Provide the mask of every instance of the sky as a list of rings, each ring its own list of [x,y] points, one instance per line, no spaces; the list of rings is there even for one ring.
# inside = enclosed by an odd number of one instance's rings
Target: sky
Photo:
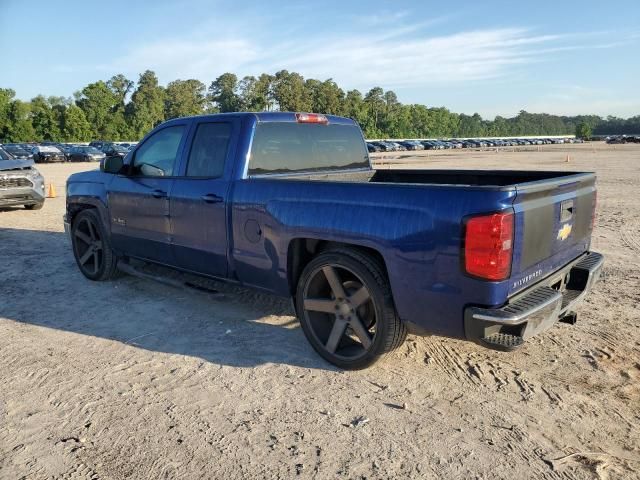
[[[162,85],[176,79],[196,78],[207,84],[226,71],[242,76],[287,69],[321,81],[331,77],[344,91],[356,88],[364,92],[375,86],[395,91],[401,102],[446,107],[458,113],[480,113],[483,117],[512,116],[521,110],[571,115],[590,113],[626,117],[640,115],[640,0],[612,1],[574,0],[498,1],[358,0],[294,1],[162,0],[58,1],[0,0],[0,88],[12,88],[19,99],[28,100],[38,94],[68,97],[87,84],[120,73],[135,81],[145,69],[155,70]]]

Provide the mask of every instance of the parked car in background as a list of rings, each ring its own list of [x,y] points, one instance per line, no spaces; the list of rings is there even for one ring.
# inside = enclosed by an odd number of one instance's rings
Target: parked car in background
[[[391,141],[387,141],[393,146],[395,152],[396,151],[405,151],[408,149],[398,142]]]
[[[369,153],[373,153],[382,151],[381,150],[380,147],[370,142],[367,142],[367,149]]]
[[[124,157],[129,151],[128,149],[117,144],[111,143],[103,145],[101,150],[107,158],[112,157]]]
[[[411,151],[424,150],[424,146],[418,142],[416,141],[403,141],[398,143],[406,149],[406,150]]]
[[[16,159],[27,160],[33,160],[33,155],[30,151],[19,144],[5,144],[1,147]]]
[[[66,161],[66,157],[62,151],[58,148],[54,146],[50,145],[38,145],[32,148],[33,160],[37,163],[43,163],[64,162]]]
[[[107,156],[103,152],[94,147],[88,146],[75,146],[70,150],[69,157],[69,161],[74,162],[83,162],[102,161]]]
[[[381,150],[379,151],[386,152],[390,152],[395,150],[393,145],[390,144],[386,142],[381,141],[377,141],[375,142],[371,142]]]
[[[54,145],[61,150],[65,156],[67,160],[69,160],[69,156],[71,152],[71,151],[74,146],[70,144],[56,144],[58,145]]]
[[[436,140],[431,140],[427,142],[431,145],[432,149],[441,150],[439,149],[444,149],[444,145],[440,141]]]
[[[0,146],[0,207],[13,206],[23,206],[29,210],[34,210],[41,209],[44,204],[45,198],[45,192],[44,179],[40,173],[34,166],[32,160],[28,159],[19,159],[15,158]]]

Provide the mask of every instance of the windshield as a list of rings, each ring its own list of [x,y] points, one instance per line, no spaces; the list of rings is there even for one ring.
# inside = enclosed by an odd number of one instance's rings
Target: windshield
[[[14,158],[9,153],[2,148],[0,148],[0,160],[11,160]]]
[[[84,153],[91,154],[96,155],[94,154],[103,155],[103,152],[94,147],[80,147],[80,150]]]
[[[51,146],[40,146],[36,148],[38,148],[40,152],[57,153],[61,153],[61,152],[58,148]]]
[[[256,127],[250,159],[248,173],[254,175],[272,173],[284,173],[323,170],[342,170],[369,167],[368,153],[360,129],[356,125],[326,124],[305,124],[289,122],[260,122]]]
[[[24,154],[28,153],[26,150],[18,146],[10,145],[6,145],[2,148],[10,153],[14,154],[15,153],[20,154]]]

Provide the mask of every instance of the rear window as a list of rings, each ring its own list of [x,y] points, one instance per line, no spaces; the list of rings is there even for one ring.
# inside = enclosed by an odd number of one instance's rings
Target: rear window
[[[231,134],[231,123],[203,123],[198,126],[193,142],[187,166],[187,176],[215,178],[222,176]]]
[[[253,141],[248,174],[253,175],[276,173],[286,173],[325,170],[342,170],[369,167],[368,154],[360,129],[354,125],[328,124],[306,124],[283,122],[267,122],[257,124]]]

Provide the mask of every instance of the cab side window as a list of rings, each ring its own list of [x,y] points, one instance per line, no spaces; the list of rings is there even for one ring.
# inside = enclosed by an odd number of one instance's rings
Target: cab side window
[[[179,147],[185,127],[181,125],[177,125],[162,129],[154,134],[145,141],[136,152],[133,162],[133,173],[145,176],[173,176]]]
[[[198,125],[189,156],[186,175],[190,177],[198,177],[217,178],[223,175],[225,162],[230,141],[232,126],[230,123],[218,122],[220,123],[202,123]]]

